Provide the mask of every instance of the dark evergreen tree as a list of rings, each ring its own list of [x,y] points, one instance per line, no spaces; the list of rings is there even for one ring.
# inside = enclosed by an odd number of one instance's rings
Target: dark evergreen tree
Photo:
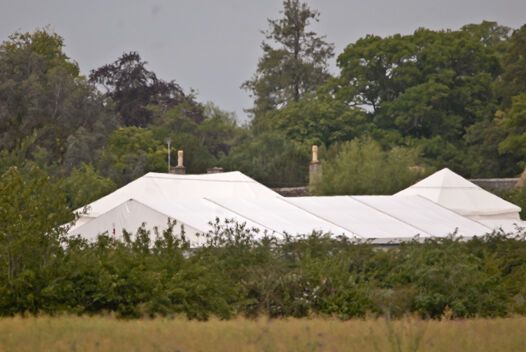
[[[319,18],[319,12],[310,8],[307,4],[296,0],[285,0],[283,4],[282,18],[274,20],[268,20],[269,24],[268,30],[264,32],[267,40],[262,43],[263,55],[259,60],[257,70],[252,79],[244,83],[242,87],[250,92],[254,98],[254,106],[251,111],[257,119],[263,114],[274,109],[281,108],[292,102],[297,102],[306,94],[312,92],[330,77],[327,69],[328,61],[333,55],[333,45],[325,41],[325,37],[319,35],[308,28],[313,22],[317,22]]]

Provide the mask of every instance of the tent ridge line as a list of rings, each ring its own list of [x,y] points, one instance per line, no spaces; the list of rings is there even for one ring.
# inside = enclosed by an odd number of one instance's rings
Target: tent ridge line
[[[189,181],[210,182],[218,182],[223,183],[221,182],[236,183],[243,183],[252,184],[256,183],[254,181],[232,180],[210,180],[194,178],[177,178],[177,181]],[[170,180],[172,178],[168,177],[164,177],[148,176],[144,176],[145,178],[158,179],[166,179]]]
[[[277,233],[281,235],[283,235],[284,234],[280,231],[275,230],[263,224],[248,217],[221,204],[220,203],[206,197],[203,197],[203,199],[212,203],[235,214],[243,218],[259,225],[273,232],[273,233]]]

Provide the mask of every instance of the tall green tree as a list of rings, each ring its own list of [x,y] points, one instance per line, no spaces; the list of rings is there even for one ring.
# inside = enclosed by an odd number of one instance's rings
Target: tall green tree
[[[35,159],[37,153],[44,164],[63,165],[69,146],[68,138],[82,128],[84,134],[90,134],[96,126],[102,126],[102,131],[111,130],[113,123],[112,117],[107,114],[100,95],[79,73],[78,65],[65,54],[63,38],[56,34],[43,29],[30,33],[15,33],[0,45],[0,148],[10,150],[18,148],[30,137],[33,141],[32,146],[27,149],[26,158]],[[89,146],[92,151],[103,144],[104,137]]]
[[[421,145],[422,156],[436,167],[453,166],[467,175],[478,175],[487,171],[478,163],[465,162],[465,151],[472,146],[476,149],[480,149],[478,144],[473,144],[482,134],[479,128],[491,125],[498,104],[493,91],[493,83],[501,71],[496,47],[505,39],[506,29],[492,23],[467,26],[457,31],[435,31],[420,29],[409,35],[395,35],[388,37],[367,36],[348,46],[337,59],[341,72],[333,91],[337,99],[349,105],[365,109],[375,126],[374,134],[387,139],[380,142],[398,145]],[[493,146],[484,152],[487,157],[498,158],[497,145],[493,140]],[[489,163],[495,167],[491,172],[498,175],[502,169],[497,161]],[[478,133],[467,138],[467,131],[477,123],[479,127],[470,131]]]
[[[267,40],[262,43],[263,55],[259,60],[257,70],[253,78],[243,84],[242,87],[250,92],[254,99],[254,105],[251,111],[258,120],[263,113],[285,106],[289,103],[299,101],[304,95],[313,91],[330,77],[327,69],[328,61],[333,55],[333,44],[326,42],[325,38],[310,30],[310,25],[319,20],[319,12],[310,8],[307,4],[297,0],[285,0],[283,4],[282,17],[274,20],[268,19],[269,27],[264,33]]]
[[[418,137],[429,137],[439,132],[455,139],[463,135],[464,127],[491,116],[495,110],[492,94],[492,82],[499,73],[499,63],[494,51],[483,44],[480,39],[465,30],[446,32],[421,29],[408,36],[395,35],[387,38],[368,36],[348,46],[338,58],[338,64],[341,68],[339,97],[350,105],[367,106],[374,114],[375,119],[381,128],[395,128],[404,135]]]

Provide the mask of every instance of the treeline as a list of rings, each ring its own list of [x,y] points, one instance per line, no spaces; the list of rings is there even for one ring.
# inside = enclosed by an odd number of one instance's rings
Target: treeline
[[[300,1],[286,0],[279,18],[270,21],[262,46],[263,52],[253,77],[241,86],[253,96],[254,104],[249,110],[250,122],[241,126],[233,114],[223,111],[212,103],[201,103],[192,91],[186,93],[176,82],[159,79],[137,52],[124,53],[113,62],[91,71],[87,77],[82,75],[76,62],[65,54],[63,38],[45,29],[27,33],[15,33],[0,45],[0,171],[27,163],[36,165],[52,177],[66,180],[70,207],[80,206],[150,171],[166,172],[167,139],[172,141],[172,154],[178,149],[186,150],[186,165],[188,173],[203,173],[207,167],[220,166],[227,170],[239,170],[270,186],[306,185],[310,145],[319,144],[325,164],[325,176],[315,190],[318,194],[355,193],[393,193],[433,170],[446,166],[468,177],[515,177],[523,170],[525,157],[526,65],[526,26],[513,30],[493,22],[467,25],[458,30],[437,31],[418,29],[413,34],[382,37],[368,35],[347,46],[337,57],[338,74],[330,75],[327,64],[334,56],[334,46],[324,37],[311,30],[312,23],[319,20],[319,13]],[[383,170],[390,160],[389,172],[404,175],[397,183]],[[352,178],[349,169],[361,175]]]

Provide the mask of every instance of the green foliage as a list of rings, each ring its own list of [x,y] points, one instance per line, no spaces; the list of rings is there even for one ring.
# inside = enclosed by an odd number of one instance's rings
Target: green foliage
[[[391,147],[407,143],[423,145],[422,156],[435,165],[442,167],[452,163],[466,174],[483,172],[478,165],[466,166],[468,159],[464,154],[466,129],[478,123],[478,127],[488,126],[496,109],[496,102],[491,85],[501,71],[495,46],[506,38],[506,30],[494,23],[484,22],[479,25],[469,25],[458,31],[434,31],[419,29],[414,34],[404,36],[398,35],[382,38],[375,36],[367,36],[348,46],[338,58],[338,64],[342,71],[335,89],[337,99],[354,106],[365,107],[370,111],[376,127],[382,130],[396,130],[402,138]],[[433,150],[425,146],[431,139],[441,138],[443,146]],[[491,171],[497,175],[500,171],[497,163],[498,155],[486,153],[496,167]],[[467,144],[477,149],[478,144]],[[451,149],[456,155],[448,155]]]
[[[216,159],[229,154],[231,147],[235,144],[242,134],[246,131],[238,126],[234,114],[223,111],[213,104],[209,103],[205,105],[204,110],[205,119],[198,127],[198,134],[204,145],[210,154]]]
[[[465,137],[467,147],[465,153],[455,153],[463,158],[456,163],[462,163],[478,177],[494,178],[515,175],[519,172],[518,164],[520,157],[513,153],[499,151],[499,145],[506,137],[506,131],[499,123],[499,117],[494,120],[484,121],[474,124],[468,128]],[[442,164],[447,161],[445,159]]]
[[[503,68],[503,73],[496,82],[496,89],[498,97],[500,98],[502,107],[506,108],[510,106],[513,97],[526,92],[526,25],[523,25],[522,27],[514,31],[511,37],[505,44],[503,52],[503,56],[501,60]]]
[[[0,310],[5,314],[28,311],[36,312],[44,302],[41,292],[52,278],[51,272],[55,268],[57,261],[55,254],[60,248],[60,240],[66,229],[59,226],[73,219],[60,187],[49,181],[48,177],[40,170],[33,168],[23,175],[16,167],[12,167],[0,176],[0,283]]]
[[[69,147],[68,138],[82,128],[84,132],[91,132],[94,126],[104,126],[104,136],[108,133],[107,129],[112,127],[112,117],[106,115],[102,100],[95,88],[79,75],[78,65],[67,57],[63,51],[64,45],[61,37],[46,30],[38,30],[32,33],[16,33],[0,45],[0,147],[11,151],[21,146],[24,140],[33,137],[33,145],[28,149],[26,158],[40,161],[43,166],[54,165],[62,166]],[[101,139],[90,145],[91,149],[101,148]],[[75,167],[78,161],[71,160]]]
[[[113,181],[98,174],[92,165],[88,164],[83,164],[80,168],[74,169],[70,175],[64,180],[64,188],[67,196],[69,207],[72,209],[76,209],[87,204],[111,192],[115,187]]]
[[[232,148],[230,154],[225,158],[221,160],[221,164],[225,169],[232,170],[237,170],[245,173],[262,183],[271,186],[298,186],[305,185],[307,181],[307,170],[309,158],[309,147],[289,140],[279,133],[265,133],[245,140]]]
[[[513,97],[510,109],[505,112],[503,112],[499,115],[500,119],[499,121],[506,133],[506,137],[501,142],[498,149],[502,152],[508,152],[516,155],[523,160],[526,155],[526,93],[523,94]]]
[[[222,111],[211,103],[205,105],[198,103],[192,91],[187,95],[176,82],[159,79],[136,52],[125,53],[113,62],[92,71],[89,80],[80,75],[77,63],[65,55],[63,38],[47,29],[26,33],[15,33],[0,45],[0,167],[3,171],[13,165],[23,166],[30,160],[55,178],[67,178],[84,164],[92,165],[96,172],[119,186],[149,171],[166,171],[166,142],[169,138],[172,144],[171,157],[175,160],[175,150],[184,149],[186,173],[201,173],[213,165],[241,171],[270,185],[304,185],[307,179],[307,153],[312,143],[328,148],[336,144],[367,136],[375,140],[386,150],[400,147],[420,150],[420,165],[430,168],[452,167],[468,177],[514,177],[523,166],[521,113],[523,88],[524,26],[514,31],[493,22],[466,25],[459,30],[437,31],[419,29],[410,35],[366,36],[349,45],[338,57],[339,74],[331,79],[326,64],[333,54],[333,45],[309,28],[318,21],[319,13],[300,1],[286,0],[279,18],[270,21],[255,76],[243,85],[254,96],[253,119],[249,126],[239,127],[233,115]],[[373,187],[363,192],[374,193]]]
[[[469,24],[462,27],[462,30],[473,35],[473,36],[481,41],[485,46],[494,48],[501,49],[506,42],[509,38],[510,33],[512,29],[508,27],[500,25],[496,22],[488,21],[484,21],[479,24]]]
[[[243,88],[251,92],[255,100],[252,111],[258,121],[267,112],[283,107],[290,103],[299,101],[302,96],[315,91],[318,86],[329,78],[327,67],[327,62],[333,55],[333,44],[326,43],[325,38],[309,30],[310,23],[318,21],[319,13],[298,0],[284,0],[283,5],[282,17],[276,20],[268,20],[269,28],[264,34],[269,42],[264,41],[261,46],[263,50],[263,55],[259,60],[257,70],[253,78],[243,84]]]
[[[448,239],[441,241],[430,241],[424,246],[425,250],[420,250],[418,246],[404,245],[400,252],[405,258],[397,258],[399,275],[398,279],[400,283],[407,282],[413,282],[416,289],[413,295],[413,308],[421,315],[439,319],[448,309],[452,311],[453,317],[498,316],[505,314],[506,299],[502,291],[494,285],[498,278],[498,272],[494,272],[491,261],[485,262],[483,256],[475,250],[470,251],[470,244],[476,249],[477,239],[467,246],[459,244],[460,240],[456,239]],[[407,270],[416,266],[418,270]],[[406,261],[407,256],[411,258],[411,261]]]
[[[167,110],[163,110],[158,106],[151,106],[152,120],[148,127],[126,127],[115,130],[110,137],[102,154],[99,164],[103,174],[119,185],[129,182],[149,171],[162,172],[167,172],[167,140],[171,141],[171,158],[173,167],[177,158],[176,150],[185,150],[184,164],[187,173],[205,173],[207,168],[218,164],[220,159],[225,157],[230,151],[231,147],[246,131],[238,127],[233,116],[210,104],[205,107],[203,121],[197,122],[187,114],[187,103],[182,103]]]
[[[393,194],[415,182],[418,178],[422,176],[420,168],[416,167],[418,163],[418,151],[414,149],[400,148],[394,148],[385,152],[378,143],[370,139],[361,140],[355,139],[350,142],[335,146],[331,152],[334,156],[326,160],[322,165],[322,176],[319,182],[314,185],[314,193],[324,195],[347,194]]]
[[[101,164],[103,169],[107,175],[119,185],[127,183],[143,175],[148,171],[160,171],[165,172],[167,168],[166,163],[166,149],[163,145],[161,140],[155,138],[153,132],[148,129],[137,127],[124,127],[114,131],[110,137],[102,155]]]
[[[282,109],[269,113],[266,119],[269,126],[265,129],[275,129],[283,132],[287,138],[307,144],[313,144],[329,146],[334,143],[349,140],[360,136],[372,128],[372,124],[369,120],[366,113],[360,109],[352,108],[340,101],[333,98],[327,93],[319,91],[318,94],[305,97],[298,102],[292,102]]]
[[[3,43],[2,50],[9,58],[14,58],[22,54],[33,54],[44,63],[46,71],[47,70],[57,67],[63,67],[67,73],[72,76],[79,76],[79,69],[77,64],[71,61],[69,57],[63,52],[64,44],[63,38],[56,33],[52,33],[46,29],[40,29],[31,33],[27,33],[16,32],[9,36],[9,40]],[[14,66],[12,71],[22,75],[21,70],[17,70]]]
[[[511,189],[513,190],[506,191],[501,194],[501,196],[514,204],[518,205],[522,209],[521,214],[521,218],[525,218],[526,216],[526,186],[523,185],[522,187],[518,187]]]
[[[154,134],[157,140],[164,141],[171,140],[173,151],[177,149],[183,149],[185,152],[185,158],[184,163],[187,173],[205,173],[206,169],[212,166],[222,157],[229,153],[231,147],[238,139],[239,135],[243,133],[242,129],[238,127],[232,114],[227,113],[212,104],[208,104],[205,108],[204,119],[201,123],[197,123],[186,115],[184,106],[180,106],[164,111],[155,111],[155,119],[149,128]]]
[[[270,21],[256,75],[242,86],[255,97],[252,125],[239,128],[234,116],[214,106],[197,103],[193,94],[185,94],[174,81],[163,81],[150,71],[138,53],[125,53],[114,62],[92,72],[89,81],[80,75],[78,65],[65,54],[63,38],[47,30],[13,34],[0,47],[0,316],[27,312],[91,314],[113,312],[122,317],[186,315],[190,319],[229,318],[237,315],[274,317],[332,315],[345,319],[373,314],[396,316],[411,314],[434,318],[526,314],[526,247],[523,233],[515,237],[498,235],[463,242],[453,238],[408,243],[386,251],[323,234],[279,238],[255,232],[244,225],[216,220],[202,247],[190,249],[183,230],[178,234],[174,223],[166,231],[150,233],[143,228],[119,241],[109,236],[100,236],[96,242],[64,237],[65,226],[72,218],[70,207],[77,208],[150,171],[166,171],[166,139],[172,141],[172,161],[177,149],[184,149],[187,173],[200,173],[214,165],[243,172],[270,186],[306,185],[310,143],[328,149],[321,180],[314,190],[320,194],[391,194],[415,181],[423,171],[448,165],[471,176],[515,176],[526,153],[525,25],[513,32],[493,22],[469,25],[455,31],[416,30],[412,35],[366,36],[349,45],[338,58],[339,75],[331,80],[326,66],[334,47],[308,28],[318,20],[319,13],[297,0],[286,0],[280,19]],[[505,196],[526,210],[526,190],[522,187]]]
[[[341,88],[338,93],[342,100],[359,106],[368,105],[376,112],[381,112],[384,104],[399,100],[418,99],[417,92],[426,93],[422,98],[425,104],[435,104],[437,111],[447,115],[458,116],[469,123],[484,113],[483,109],[491,106],[480,106],[481,99],[487,102],[491,95],[491,79],[496,77],[499,70],[499,64],[492,49],[484,46],[480,39],[465,30],[458,31],[438,32],[421,29],[407,36],[396,35],[385,38],[368,36],[348,46],[338,58],[338,64],[342,70],[340,77]],[[421,133],[419,124],[415,123],[413,131],[403,127],[404,119],[398,122],[391,112],[382,117],[383,123],[401,127],[404,133],[415,135]],[[448,104],[440,104],[440,98],[446,95],[450,100]],[[409,114],[414,118],[419,117],[421,111],[417,110]],[[462,99],[464,104],[458,104],[457,99]],[[437,119],[435,123],[442,123],[441,119]],[[413,92],[406,92],[411,87]]]
[[[279,317],[336,316],[342,319],[375,315],[393,317],[416,314],[424,318],[463,318],[479,316],[488,317],[526,314],[525,294],[526,278],[526,242],[523,234],[505,236],[497,234],[465,241],[454,237],[406,243],[390,249],[382,249],[327,234],[313,233],[309,235],[279,238],[250,229],[243,224],[216,219],[209,233],[204,234],[204,246],[190,249],[182,231],[178,233],[174,222],[164,231],[151,233],[140,227],[135,234],[124,233],[122,241],[102,234],[94,243],[78,238],[69,238],[60,245],[50,238],[51,242],[33,241],[31,235],[20,236],[25,245],[24,270],[16,270],[13,280],[0,280],[0,316],[27,312],[53,314],[66,312],[84,314],[115,312],[119,317],[166,316],[184,314],[190,319],[207,320],[211,315],[226,319],[239,315]],[[3,254],[7,248],[20,248],[2,241]]]

